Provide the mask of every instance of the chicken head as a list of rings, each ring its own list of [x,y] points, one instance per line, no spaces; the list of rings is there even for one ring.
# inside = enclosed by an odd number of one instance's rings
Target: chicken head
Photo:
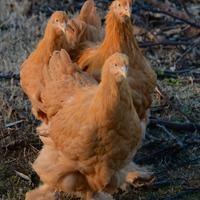
[[[68,18],[67,14],[63,11],[57,11],[53,13],[49,21],[50,24],[53,25],[53,26],[56,30],[58,34],[61,33],[65,33],[67,26]]]
[[[129,61],[128,57],[124,54],[120,53],[115,53],[107,59],[103,68],[102,75],[102,81],[105,77],[106,79],[108,75],[113,77],[116,81],[116,82],[120,82],[126,78],[127,76],[128,67]]]
[[[113,1],[110,8],[121,21],[125,21],[127,19],[125,18],[129,18],[131,17],[132,5],[133,1],[131,0],[117,0]]]

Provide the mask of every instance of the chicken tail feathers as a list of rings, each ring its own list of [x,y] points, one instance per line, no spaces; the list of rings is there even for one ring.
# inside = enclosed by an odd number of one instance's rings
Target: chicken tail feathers
[[[101,20],[100,16],[97,13],[96,7],[94,1],[92,0],[87,0],[82,7],[79,15],[79,19],[87,23],[87,24],[95,26],[98,29],[102,28],[101,27]]]
[[[49,65],[46,65],[43,70],[43,74],[44,80],[45,85],[49,85],[47,84],[53,81],[61,81],[66,79],[67,77],[67,75],[74,73],[75,69],[75,68],[70,57],[67,52],[63,49],[60,51],[55,51],[52,56],[49,62]]]
[[[41,100],[40,93],[41,92],[38,92],[35,97],[36,98],[32,98],[31,100],[32,106],[32,112],[35,117],[40,120],[44,121],[46,124],[48,120],[47,119],[46,109]]]

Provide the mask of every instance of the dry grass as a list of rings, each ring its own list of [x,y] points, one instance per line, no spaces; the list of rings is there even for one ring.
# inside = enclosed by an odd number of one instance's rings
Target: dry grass
[[[35,129],[38,123],[30,113],[30,106],[29,102],[21,90],[18,80],[8,80],[0,79],[0,147],[1,151],[0,160],[0,199],[5,200],[11,200],[24,199],[25,192],[38,185],[39,180],[32,170],[31,165],[41,147],[41,143],[35,133]],[[0,1],[0,72],[6,72],[11,71],[15,73],[19,73],[19,66],[35,47],[43,32],[49,13],[49,9],[44,5],[58,6],[55,8],[66,8],[68,4],[61,2],[59,6],[54,0],[43,0],[38,3],[40,5],[35,5],[30,9],[29,1],[23,0],[9,0],[7,1]],[[157,178],[156,182],[163,181],[170,182],[162,185],[146,186],[138,188],[130,188],[125,192],[120,192],[114,196],[118,200],[141,200],[146,199],[151,200],[164,199],[168,196],[174,195],[178,192],[192,188],[200,188],[200,175],[199,171],[200,165],[199,159],[200,153],[200,149],[198,144],[194,144],[177,152],[162,154],[142,164],[151,164]],[[166,78],[159,83],[169,99],[164,107],[158,110],[153,108],[152,115],[164,119],[180,122],[191,121],[196,123],[200,123],[200,83],[190,84],[183,83],[185,75],[177,79],[172,79]],[[147,48],[146,53],[157,71],[162,71],[171,67],[175,61],[182,53],[184,49],[176,48],[171,49],[159,47],[152,50]],[[136,159],[149,155],[166,145],[171,145],[173,142],[160,127],[156,129],[148,129],[148,136],[143,148],[139,152]],[[200,132],[193,132],[178,131],[172,133],[180,140],[190,137],[200,137]],[[198,54],[191,55],[187,58],[192,60],[195,72],[199,71],[199,65]],[[200,199],[200,193],[192,192],[187,195],[178,199],[192,199],[196,200]],[[20,172],[29,177],[32,181],[29,181],[16,174],[16,171]],[[155,100],[155,106],[163,102]],[[146,38],[139,37],[140,41]],[[15,124],[9,124],[14,122],[19,122]],[[99,3],[99,6],[106,6]],[[72,199],[70,196],[65,199]]]

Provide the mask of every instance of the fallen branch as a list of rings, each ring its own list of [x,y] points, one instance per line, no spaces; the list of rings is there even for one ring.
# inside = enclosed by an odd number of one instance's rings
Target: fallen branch
[[[7,152],[8,148],[10,150],[16,150],[17,148],[21,148],[27,145],[26,144],[27,141],[20,139],[18,140],[16,140],[9,143],[5,145],[1,145],[0,148],[1,149],[5,149]]]
[[[170,186],[175,184],[175,181],[171,180],[159,180],[161,181],[157,181],[150,183],[146,183],[139,187],[141,189],[146,189],[144,190],[149,189],[155,189],[153,190],[158,189],[160,189],[162,187]]]
[[[147,145],[150,147],[152,146],[156,147],[156,148],[153,153],[148,154],[146,152],[144,156],[135,156],[137,157],[133,160],[137,163],[141,164],[146,163],[144,164],[155,162],[153,161],[158,161],[165,156],[170,156],[174,157],[175,155],[176,154],[183,150],[184,150],[191,146],[198,145],[200,144],[200,138],[196,137],[191,137],[193,138],[188,138],[183,141],[181,141],[181,145],[174,140],[172,142],[168,143],[160,141],[160,142],[161,143],[157,144],[159,141],[152,142]],[[147,147],[148,146],[145,146],[145,150]],[[144,148],[144,146],[141,147]]]
[[[188,17],[191,18],[191,14],[188,9],[184,1],[185,0],[178,0],[178,1],[183,8]]]
[[[0,79],[14,79],[19,80],[20,78],[19,74],[16,74],[12,72],[0,72]]]
[[[15,170],[14,170],[17,175],[25,180],[30,182],[31,184],[31,179],[26,175],[22,173]]]
[[[170,164],[170,170],[175,170],[190,166],[190,165],[194,165],[199,163],[200,157],[197,157],[197,158],[184,161],[184,162],[176,164],[175,166],[171,166]],[[165,165],[165,169],[164,169],[160,171],[155,173],[155,176],[160,176],[158,175],[162,174],[166,173],[166,171],[169,167],[168,165]]]
[[[187,20],[188,18],[187,14],[186,13],[176,9],[177,8],[173,8],[169,2],[165,3],[167,2],[163,2],[156,0],[146,0],[144,1],[152,5],[157,8],[158,8],[163,11],[172,13],[172,14],[176,16]]]
[[[158,124],[157,126],[163,130],[164,132],[165,134],[166,132],[166,135],[177,143],[178,145],[183,146],[183,143],[177,139],[178,138],[174,136],[165,126]]]
[[[155,10],[155,8],[147,7],[143,6],[139,1],[138,3],[143,10],[148,11],[155,13],[157,13],[164,14],[173,18],[183,22],[195,28],[200,29],[200,25],[197,24],[186,19],[181,17],[182,16],[178,16],[170,12],[165,10],[161,10],[160,8],[160,10],[156,8]],[[154,7],[158,7],[156,6],[154,5]]]
[[[192,69],[186,69],[184,70],[178,70],[176,71],[166,70],[160,73],[161,72],[157,72],[157,76],[159,80],[161,80],[167,78],[174,78],[174,79],[178,78],[178,76],[185,74],[189,75],[187,74],[189,73],[194,76],[198,76],[199,74],[200,73],[192,72]],[[198,82],[198,78],[197,77],[196,82]]]
[[[184,80],[180,80],[181,82],[181,83],[185,84],[189,84],[200,83],[200,78],[198,79],[194,79],[191,77],[187,78],[189,79]]]
[[[186,50],[176,61],[174,65],[175,66],[182,61],[183,58],[197,46],[200,42],[200,38],[197,38],[193,43],[191,47]]]
[[[186,45],[191,45],[191,42],[185,41],[163,41],[161,42],[154,42],[156,43],[149,42],[145,42],[139,43],[140,48],[146,48],[151,47],[162,46],[160,45],[165,46],[173,46],[184,45],[188,46]]]
[[[20,123],[24,122],[24,120],[18,120],[20,121],[13,122],[5,125],[6,128],[9,128],[18,124],[22,124]]]
[[[142,156],[134,159],[135,162],[140,164],[145,163],[151,163],[156,160],[160,160],[161,156],[163,159],[163,156],[168,156],[173,154],[173,155],[179,152],[185,147],[182,147],[176,143],[173,143],[160,149],[159,150],[152,153],[146,156]]]
[[[179,192],[173,196],[160,199],[161,200],[172,200],[181,199],[185,196],[190,195],[196,193],[200,193],[200,188],[189,188],[191,189],[187,189],[184,191]]]
[[[193,132],[197,130],[199,131],[200,129],[200,124],[188,123],[178,123],[166,121],[158,119],[152,118],[151,117],[149,127],[151,128],[155,128],[159,125],[163,126],[169,129],[180,130],[189,131]]]

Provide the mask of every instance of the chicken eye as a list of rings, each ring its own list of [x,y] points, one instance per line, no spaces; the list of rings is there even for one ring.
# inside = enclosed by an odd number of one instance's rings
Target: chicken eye
[[[118,7],[121,7],[121,4],[119,2]]]
[[[58,19],[55,20],[58,24],[59,20]]]
[[[114,65],[113,63],[113,67],[116,67],[119,66],[115,63]]]

